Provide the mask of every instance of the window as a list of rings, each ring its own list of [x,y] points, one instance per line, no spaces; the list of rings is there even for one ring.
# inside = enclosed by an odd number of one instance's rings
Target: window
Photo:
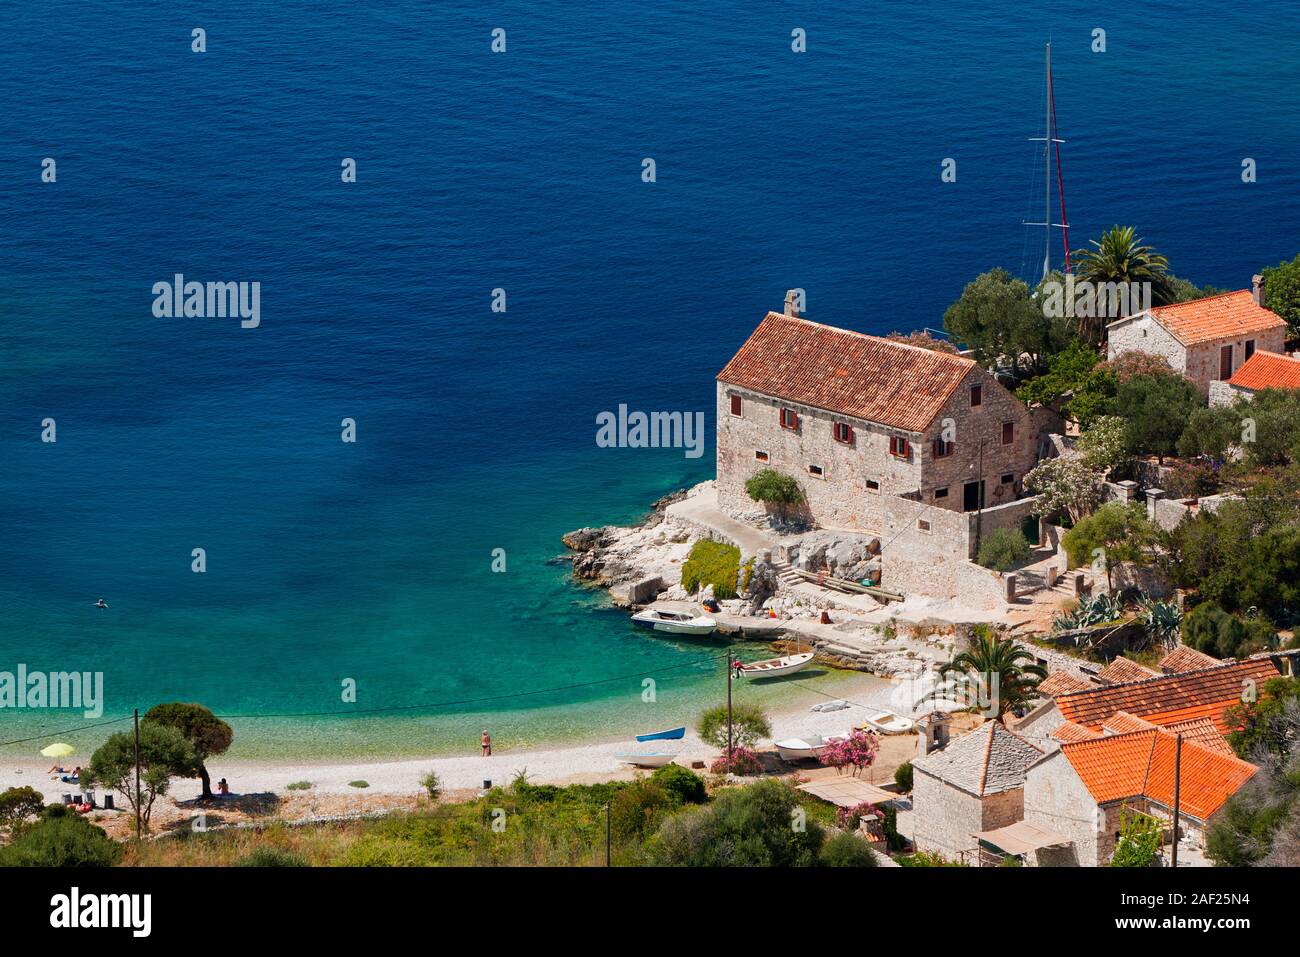
[[[780,425],[784,428],[794,430],[798,428],[798,415],[793,409],[783,408],[780,413]]]
[[[1013,422],[1007,422],[1002,424],[1001,445],[1011,445],[1014,441],[1014,431],[1015,427]]]
[[[760,462],[768,462],[770,457],[768,451],[756,450],[755,453],[755,459]]]
[[[955,443],[950,441],[946,441],[941,438],[933,440],[933,458],[942,458],[951,455],[955,447]]]
[[[808,472],[815,477],[824,477],[824,470],[822,466],[810,464],[808,467]]]
[[[836,422],[833,428],[833,433],[835,440],[844,444],[852,444],[854,439],[854,432],[852,428],[848,423]]]
[[[970,386],[970,404],[972,408],[982,406],[982,385],[978,384]]]
[[[1244,360],[1249,360],[1255,352],[1256,344],[1255,340],[1246,340],[1244,348]]]
[[[738,417],[742,416],[742,401],[741,396],[734,394],[730,395],[730,415]]]
[[[1000,484],[1005,485],[1010,485],[1014,484],[1014,473],[1006,473],[1001,476]]]
[[[890,443],[889,450],[891,455],[901,458],[908,458],[910,454],[910,446],[908,440],[903,436],[890,436]]]
[[[879,481],[867,479],[865,483],[867,489],[871,491],[879,491],[880,485]]]
[[[1233,366],[1233,345],[1224,345],[1220,351],[1220,372],[1219,379],[1224,380],[1231,378]]]
[[[949,493],[949,489],[945,487],[935,489],[933,493],[933,499],[939,499],[946,498]]]
[[[931,532],[931,523],[926,520],[917,520],[917,529],[922,532],[927,533]]]

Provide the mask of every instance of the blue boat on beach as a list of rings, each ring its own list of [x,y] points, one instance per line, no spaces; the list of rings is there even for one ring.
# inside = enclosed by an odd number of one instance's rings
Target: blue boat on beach
[[[644,742],[656,740],[674,740],[684,738],[686,728],[683,726],[678,728],[636,736],[636,742]]]

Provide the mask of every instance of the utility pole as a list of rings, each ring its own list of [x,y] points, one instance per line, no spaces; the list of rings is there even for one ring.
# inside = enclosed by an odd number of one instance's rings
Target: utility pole
[[[1172,867],[1176,868],[1178,864],[1178,840],[1180,817],[1180,793],[1182,734],[1177,734],[1176,741],[1175,773],[1172,847]]]
[[[606,868],[611,867],[611,805],[607,802],[604,807],[605,813],[606,859],[605,864]]]
[[[139,712],[137,707],[134,711],[134,747],[135,769],[135,827],[137,844],[141,838],[141,795],[140,772],[140,747]]]
[[[734,664],[731,655],[729,641],[727,651],[727,753],[726,751],[728,766],[730,766],[732,756],[733,744],[732,686]]]

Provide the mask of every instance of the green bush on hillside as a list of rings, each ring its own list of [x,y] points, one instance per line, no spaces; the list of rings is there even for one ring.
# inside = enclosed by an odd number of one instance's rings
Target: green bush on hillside
[[[703,586],[712,585],[717,599],[735,598],[740,564],[740,551],[736,546],[702,538],[693,545],[686,561],[682,567],[682,585],[688,593],[694,593]]]
[[[653,782],[674,797],[678,804],[700,804],[708,801],[704,780],[687,768],[674,764],[670,764],[654,771],[650,777]]]
[[[237,860],[234,865],[240,867],[271,867],[294,868],[310,866],[306,858],[296,853],[272,847],[259,847]]]
[[[63,805],[52,805],[37,823],[21,828],[9,845],[0,848],[0,867],[18,866],[39,867],[111,867],[117,862],[122,852],[122,847],[108,837],[104,830],[76,814],[67,812]]]

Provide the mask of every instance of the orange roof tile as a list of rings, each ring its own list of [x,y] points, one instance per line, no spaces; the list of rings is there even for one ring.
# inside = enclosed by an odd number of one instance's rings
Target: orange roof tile
[[[1227,382],[1233,386],[1254,391],[1270,388],[1293,389],[1300,389],[1300,359],[1264,351],[1256,351],[1233,375]]]
[[[1118,711],[1102,723],[1102,731],[1112,734],[1119,734],[1142,730],[1147,730],[1157,727],[1155,724],[1137,716],[1124,711]]]
[[[1129,798],[1142,797],[1171,809],[1174,801],[1176,738],[1162,729],[1148,729],[1091,740],[1063,743],[1061,751],[1093,798],[1100,804]],[[1257,770],[1254,766],[1235,757],[1222,754],[1185,739],[1181,755],[1179,804],[1182,812],[1202,821],[1208,820]]]
[[[1284,321],[1273,312],[1256,304],[1250,290],[1238,290],[1192,301],[1151,308],[1148,313],[1163,327],[1185,345],[1221,338],[1285,327]]]
[[[1038,684],[1037,690],[1042,696],[1053,697],[1062,694],[1092,689],[1096,686],[1067,672],[1058,671],[1052,673]]]
[[[1072,722],[1066,721],[1051,732],[1051,737],[1062,742],[1089,740],[1101,737],[1100,733]]]
[[[1157,672],[1147,669],[1123,656],[1116,658],[1097,675],[1105,684],[1118,684],[1133,681],[1137,681],[1156,676]]]
[[[769,313],[716,378],[720,381],[801,404],[912,432],[923,432],[974,367],[974,360],[774,313]]]
[[[1185,741],[1192,741],[1201,746],[1224,755],[1235,757],[1236,753],[1212,720],[1208,718],[1201,718],[1188,721],[1178,722],[1165,726],[1165,730],[1173,735],[1182,734]]]
[[[1159,666],[1166,674],[1184,673],[1222,665],[1223,661],[1185,645],[1181,644],[1159,662]]]
[[[1158,676],[1139,681],[1059,695],[1055,699],[1056,707],[1066,720],[1096,729],[1119,711],[1125,711],[1161,726],[1202,717],[1209,717],[1221,732],[1229,729],[1223,718],[1224,710],[1239,703],[1246,680],[1260,682],[1279,676],[1279,668],[1270,658],[1221,663],[1216,667],[1180,674]]]

